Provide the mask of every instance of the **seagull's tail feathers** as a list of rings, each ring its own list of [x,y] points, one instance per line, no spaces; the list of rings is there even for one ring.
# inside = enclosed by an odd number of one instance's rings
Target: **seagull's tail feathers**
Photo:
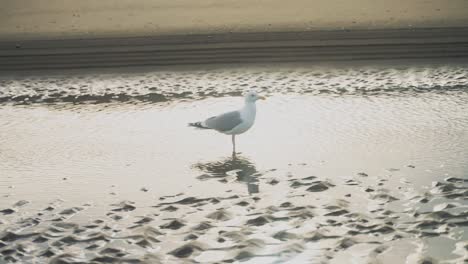
[[[196,122],[194,123],[189,123],[188,126],[193,127],[200,129],[212,129],[210,128],[209,128],[205,126],[204,127],[204,122]]]

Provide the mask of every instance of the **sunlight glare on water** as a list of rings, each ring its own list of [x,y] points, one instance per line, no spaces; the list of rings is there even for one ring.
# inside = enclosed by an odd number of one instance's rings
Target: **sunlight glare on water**
[[[34,186],[43,185],[43,195],[48,196],[51,192],[62,198],[75,193],[77,199],[84,187],[90,196],[108,195],[103,190],[115,183],[137,191],[140,186],[146,186],[163,194],[196,183],[197,172],[191,165],[203,161],[214,161],[230,155],[231,146],[230,137],[211,131],[195,130],[187,127],[187,123],[232,109],[242,104],[242,98],[207,99],[190,102],[179,102],[171,107],[154,105],[113,105],[107,108],[97,105],[86,105],[60,109],[44,106],[2,106],[2,134],[1,170],[7,177],[7,185],[16,185],[15,192],[23,190],[26,196]],[[416,164],[434,172],[425,174],[426,179],[413,179],[421,183],[430,184],[432,177],[441,177],[445,167],[451,168],[448,173],[452,176],[461,176],[466,171],[468,115],[468,94],[461,93],[451,95],[425,94],[408,97],[335,97],[304,95],[271,95],[268,100],[258,103],[258,117],[251,131],[238,137],[238,150],[262,169],[272,169],[292,163],[310,163],[313,173],[326,169],[327,174],[338,176],[343,173],[355,173],[362,170],[378,172],[387,168]],[[60,180],[65,177],[69,179],[68,184],[63,185]]]

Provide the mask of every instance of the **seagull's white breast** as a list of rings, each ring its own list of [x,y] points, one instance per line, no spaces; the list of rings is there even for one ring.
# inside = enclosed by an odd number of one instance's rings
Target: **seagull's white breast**
[[[227,132],[226,133],[226,134],[235,135],[241,134],[245,132],[250,129],[253,125],[255,120],[256,114],[256,108],[255,103],[247,103],[240,111],[242,122],[231,130]]]

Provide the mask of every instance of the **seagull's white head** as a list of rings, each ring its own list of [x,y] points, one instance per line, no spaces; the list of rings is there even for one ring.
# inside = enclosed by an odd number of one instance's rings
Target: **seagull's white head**
[[[266,99],[264,98],[266,97],[260,96],[254,91],[250,91],[245,94],[245,101],[248,102],[254,102],[261,99],[262,100]]]

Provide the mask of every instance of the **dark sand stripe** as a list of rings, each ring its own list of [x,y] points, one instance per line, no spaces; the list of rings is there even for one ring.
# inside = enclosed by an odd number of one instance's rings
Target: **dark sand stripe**
[[[48,40],[8,41],[0,42],[0,71],[5,72],[29,70],[96,68],[136,66],[159,66],[182,65],[243,63],[300,62],[363,60],[379,60],[445,58],[468,58],[468,28],[445,28],[441,29],[332,31],[259,33],[230,33],[211,35],[182,35],[146,37]]]

